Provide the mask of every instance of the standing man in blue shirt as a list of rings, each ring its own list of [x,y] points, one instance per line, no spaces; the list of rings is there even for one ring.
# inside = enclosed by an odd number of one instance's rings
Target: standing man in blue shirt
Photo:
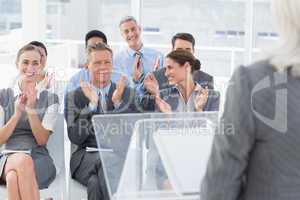
[[[146,74],[155,70],[163,66],[163,54],[156,50],[149,48],[147,48],[143,45],[141,35],[141,28],[137,21],[134,17],[130,16],[126,16],[120,21],[119,26],[123,39],[125,40],[128,46],[127,48],[123,50],[116,54],[114,62],[115,70],[120,73],[124,74],[128,80],[132,80],[136,86],[143,82],[143,80]]]

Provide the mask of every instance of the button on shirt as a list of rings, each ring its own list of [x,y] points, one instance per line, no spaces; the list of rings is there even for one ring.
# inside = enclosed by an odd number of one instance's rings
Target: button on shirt
[[[126,76],[127,76],[128,80],[132,80],[133,76],[134,68],[134,64],[137,51],[134,50],[130,48],[126,48],[126,49],[116,54],[114,61],[115,70],[122,73]],[[142,46],[142,48],[138,51],[141,55],[142,71],[145,75],[150,72],[153,71],[153,68],[158,57],[160,60],[160,69],[163,65],[163,54],[158,51],[155,50],[150,48],[146,48]]]

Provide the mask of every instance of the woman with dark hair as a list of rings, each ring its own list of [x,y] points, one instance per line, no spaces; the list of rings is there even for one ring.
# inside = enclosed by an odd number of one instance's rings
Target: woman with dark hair
[[[19,78],[14,87],[6,89],[0,90],[0,144],[4,146],[0,153],[0,182],[6,184],[8,193],[8,200],[24,199],[39,200],[39,189],[47,188],[54,179],[56,174],[56,170],[52,159],[49,155],[46,145],[49,137],[54,128],[58,106],[58,99],[57,95],[51,93],[46,90],[41,90],[37,89],[37,77],[41,62],[41,54],[37,47],[31,45],[27,45],[20,49],[17,55],[16,64],[19,74]]]
[[[160,112],[169,112],[173,111],[180,112],[190,112],[213,111],[217,111],[219,108],[219,93],[215,91],[211,90],[202,87],[197,83],[193,80],[193,72],[200,69],[200,62],[189,52],[181,49],[170,52],[166,57],[165,64],[166,69],[165,74],[168,79],[170,85],[173,85],[173,87],[169,88],[159,91],[159,95],[156,94],[155,103]]]
[[[152,110],[156,105],[156,110],[166,113],[175,112],[191,112],[214,111],[218,111],[219,107],[219,94],[218,92],[201,86],[193,80],[193,72],[200,69],[200,63],[193,55],[193,54],[185,50],[178,49],[171,52],[166,56],[165,63],[165,67],[166,69],[165,74],[171,87],[159,91],[158,88],[152,88],[151,94],[155,94],[155,104],[149,101],[147,105],[143,105],[146,110]],[[147,166],[147,182],[155,177],[156,186],[151,185],[150,187],[155,187],[158,189],[168,190],[172,188],[153,140],[150,135],[149,140],[149,149],[147,159],[149,164]]]

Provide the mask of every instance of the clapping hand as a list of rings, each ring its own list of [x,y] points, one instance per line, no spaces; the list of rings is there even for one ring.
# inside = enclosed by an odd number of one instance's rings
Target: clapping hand
[[[151,94],[155,96],[158,95],[159,91],[159,86],[158,82],[153,73],[151,73],[147,75],[144,80],[144,86],[147,91]]]
[[[27,98],[25,94],[21,94],[17,99],[15,103],[15,116],[16,114],[19,118],[20,117],[22,113],[25,109],[25,105],[26,105]]]
[[[81,79],[80,82],[80,86],[84,94],[89,100],[93,105],[97,105],[99,99],[97,94],[92,88],[91,84],[87,83]]]
[[[44,81],[44,85],[46,89],[49,89],[51,86],[53,82],[54,78],[54,73],[48,74],[48,72],[45,76]]]
[[[27,87],[24,91],[26,98],[26,107],[30,109],[33,109],[35,107],[37,99],[37,91],[35,87]]]
[[[199,112],[203,111],[204,108],[206,104],[208,98],[208,94],[209,92],[208,87],[204,87],[206,88],[201,88],[201,89],[197,95],[195,99],[195,108],[197,112]]]
[[[126,77],[123,75],[122,75],[119,80],[118,80],[116,84],[116,88],[113,94],[112,98],[112,102],[115,104],[117,104],[121,102],[122,100],[123,93],[125,89],[126,85],[126,81],[127,81]]]
[[[171,106],[165,101],[158,96],[157,95],[155,99],[156,105],[161,112],[165,113],[169,113],[173,110],[171,110]]]

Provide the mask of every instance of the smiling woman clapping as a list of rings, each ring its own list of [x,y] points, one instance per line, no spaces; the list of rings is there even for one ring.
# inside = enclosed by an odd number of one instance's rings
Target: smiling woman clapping
[[[17,55],[16,64],[19,73],[19,77],[14,87],[6,89],[0,91],[0,144],[4,145],[4,149],[0,153],[0,168],[1,182],[6,184],[9,199],[30,199],[35,200],[39,199],[39,189],[47,188],[54,179],[56,174],[55,166],[52,159],[49,155],[46,145],[49,137],[52,133],[57,115],[58,103],[58,99],[57,95],[51,93],[46,90],[36,89],[38,70],[41,64],[41,55],[39,50],[33,45],[27,45],[20,49]]]

